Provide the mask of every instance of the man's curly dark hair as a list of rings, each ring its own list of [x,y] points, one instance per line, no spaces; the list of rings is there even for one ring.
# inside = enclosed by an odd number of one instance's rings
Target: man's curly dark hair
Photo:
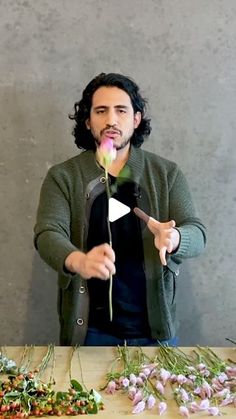
[[[138,127],[135,129],[130,141],[135,147],[140,147],[144,141],[144,138],[149,136],[151,131],[150,121],[151,120],[145,117],[147,101],[140,94],[138,85],[130,78],[120,74],[114,73],[101,73],[92,80],[89,83],[83,91],[82,99],[74,104],[74,114],[70,114],[69,118],[76,121],[72,133],[75,138],[75,143],[78,148],[86,150],[96,150],[96,144],[93,136],[86,126],[86,121],[90,116],[90,112],[92,104],[92,99],[93,95],[97,89],[103,86],[110,87],[116,87],[125,91],[130,97],[134,112],[135,113],[139,111],[141,114],[141,121]]]

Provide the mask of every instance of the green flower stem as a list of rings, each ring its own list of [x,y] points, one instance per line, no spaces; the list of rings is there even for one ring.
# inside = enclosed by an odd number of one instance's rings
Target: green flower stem
[[[84,381],[83,374],[82,365],[80,355],[80,347],[75,348],[77,349],[78,353],[78,358],[80,370],[81,377],[81,381],[83,385],[87,392],[88,392],[88,390]]]
[[[25,345],[24,348],[20,363],[19,370],[19,372],[23,373],[28,372],[30,364],[32,360],[34,348],[34,346],[29,346]]]
[[[53,361],[52,370],[53,371],[55,361],[54,350],[54,346],[55,345],[49,344],[47,348],[47,351],[41,362],[38,367],[39,373],[38,371],[37,378],[40,378],[43,374],[48,365],[51,358],[53,355]],[[51,371],[51,374],[50,381],[52,377],[52,373]]]
[[[167,398],[158,391],[153,383],[149,377],[147,380],[147,381],[149,384],[152,390],[152,391],[157,398],[161,401],[167,400],[165,399]],[[149,390],[148,393],[150,394]]]
[[[113,313],[112,294],[113,282],[113,278],[112,274],[110,274],[109,281],[109,309],[110,319],[111,323],[113,319]],[[107,197],[108,201],[108,208],[109,206],[109,200],[111,196],[109,184],[108,170],[106,164],[105,169],[106,188]],[[109,217],[109,212],[108,210],[107,221],[109,243],[112,248],[112,237],[110,224]]]

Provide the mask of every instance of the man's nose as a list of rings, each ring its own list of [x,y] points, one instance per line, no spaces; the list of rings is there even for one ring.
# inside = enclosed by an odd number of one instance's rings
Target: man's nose
[[[117,116],[115,112],[111,110],[107,113],[106,124],[107,126],[111,127],[116,125],[117,123]]]

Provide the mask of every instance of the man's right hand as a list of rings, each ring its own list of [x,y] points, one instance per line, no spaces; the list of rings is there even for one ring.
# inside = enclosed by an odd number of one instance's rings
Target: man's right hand
[[[68,255],[65,261],[65,266],[68,271],[79,274],[84,278],[87,279],[94,277],[104,280],[109,279],[110,275],[115,275],[115,254],[113,250],[109,244],[106,243],[92,248],[88,253],[84,253],[80,251],[75,251]]]

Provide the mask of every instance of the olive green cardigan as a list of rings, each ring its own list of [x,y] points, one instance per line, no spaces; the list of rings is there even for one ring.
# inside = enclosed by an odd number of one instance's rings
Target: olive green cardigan
[[[78,275],[67,272],[64,267],[64,261],[71,252],[77,250],[86,251],[86,247],[89,216],[91,205],[97,195],[104,191],[104,173],[101,167],[96,163],[94,152],[86,151],[69,160],[54,166],[50,169],[42,185],[35,229],[34,243],[44,261],[58,272],[58,311],[61,329],[60,341],[62,345],[83,344],[87,331],[89,308],[89,297],[87,285],[87,281]],[[142,228],[146,282],[148,318],[152,335],[155,339],[169,339],[175,335],[175,299],[176,281],[179,274],[179,266],[183,259],[199,255],[204,248],[206,239],[205,227],[196,216],[189,190],[184,176],[176,164],[146,151],[131,146],[129,159],[119,175],[118,182],[128,178],[137,184],[144,193],[139,196],[138,205],[141,209],[149,211],[149,215],[161,222],[165,222],[174,219],[181,236],[180,245],[175,253],[168,256],[167,267],[161,265],[158,252],[154,245],[154,238],[146,226]]]

